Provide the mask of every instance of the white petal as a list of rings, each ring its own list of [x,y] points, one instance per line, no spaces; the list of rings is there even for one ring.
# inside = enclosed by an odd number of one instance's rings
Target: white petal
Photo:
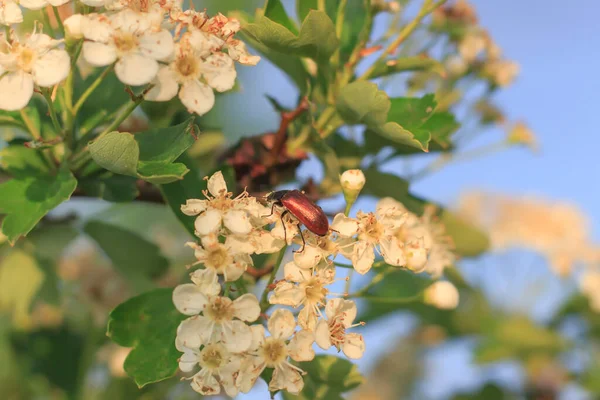
[[[178,349],[185,347],[192,349],[198,349],[210,340],[214,327],[214,323],[209,319],[202,316],[194,316],[182,321],[178,327],[177,332],[177,338],[176,343],[178,343]]]
[[[185,349],[184,353],[179,359],[179,369],[184,372],[191,372],[198,363],[198,357],[196,353],[190,349]]]
[[[314,308],[305,305],[305,307],[299,312],[297,320],[298,320],[298,325],[304,329],[314,331],[316,326],[317,320],[317,316]]]
[[[201,313],[208,301],[206,296],[202,291],[202,289],[194,284],[189,283],[177,286],[174,290],[172,296],[173,302],[178,311],[186,315],[195,315]]]
[[[252,260],[250,256],[246,254],[237,254],[234,258],[232,262],[224,267],[224,273],[225,280],[229,282],[234,281],[240,278],[246,270],[248,266],[252,264]]]
[[[268,324],[268,328],[271,335],[277,338],[286,339],[290,337],[293,333],[296,327],[296,323],[292,312],[286,309],[278,309],[269,317]]]
[[[424,247],[423,240],[421,239],[419,240],[413,241],[407,244],[403,250],[403,255],[406,261],[405,263],[407,268],[417,273],[424,271],[427,265],[428,255],[427,249]]]
[[[85,41],[83,45],[83,57],[87,62],[93,66],[105,66],[111,64],[116,61],[117,57],[116,51],[115,47],[110,45],[94,42],[89,42]]]
[[[354,245],[352,257],[352,263],[355,269],[358,273],[363,274],[367,273],[371,268],[375,259],[374,250],[373,246],[365,241],[359,241]]]
[[[233,303],[234,309],[234,317],[247,322],[253,322],[259,317],[261,310],[258,300],[254,294],[248,293],[238,297]]]
[[[255,248],[254,243],[248,235],[235,235],[227,235],[225,242],[226,247],[229,249],[235,249],[239,252],[250,254],[254,253],[256,249]]]
[[[347,328],[352,325],[352,323],[356,317],[357,313],[356,305],[354,301],[337,298],[335,299],[330,299],[327,303],[325,310],[328,319],[332,319],[337,316],[339,319],[341,313],[341,319],[345,327]]]
[[[71,0],[48,0],[48,3],[53,6],[56,7],[58,7],[65,4]]]
[[[248,234],[252,230],[252,226],[246,212],[241,210],[229,210],[224,214],[223,219],[223,223],[232,233],[237,234]]]
[[[174,50],[174,45],[173,38],[169,31],[163,29],[159,32],[150,32],[143,35],[139,38],[139,46],[141,53],[150,58],[161,61],[169,58],[172,54]]]
[[[4,25],[8,25],[15,24],[23,22],[23,15],[21,10],[18,4],[13,1],[8,0],[4,2],[4,8],[0,7],[0,23]]]
[[[312,274],[310,270],[303,269],[298,266],[294,261],[284,264],[284,278],[289,281],[296,282],[302,282],[310,278]]]
[[[379,200],[376,206],[376,214],[380,219],[386,216],[395,215],[401,215],[407,212],[406,208],[401,203],[394,199],[390,197],[386,197]]]
[[[145,56],[137,54],[129,54],[122,57],[115,65],[115,72],[120,81],[126,84],[134,86],[138,86],[146,84],[153,80],[158,73],[159,65],[155,60]]]
[[[296,308],[300,306],[304,302],[305,298],[305,291],[294,284],[289,282],[279,282],[275,288],[272,295],[269,298],[269,304],[277,304],[290,306]]]
[[[264,343],[265,339],[265,329],[263,325],[250,325],[252,340],[251,344],[249,348],[249,351],[253,351],[257,349]]]
[[[49,3],[45,0],[20,0],[20,5],[28,9],[33,10],[38,10],[46,6]]]
[[[201,31],[194,30],[184,37],[190,43],[193,48],[195,53],[200,57],[205,58],[209,56],[213,51],[219,48],[223,45],[223,41],[215,36]]]
[[[380,244],[380,250],[385,262],[393,266],[402,266],[406,265],[407,261],[405,257],[405,251],[400,245],[399,240],[395,237],[389,237],[381,239]],[[423,269],[427,259],[426,256],[426,251],[425,256],[424,262],[419,266]]]
[[[269,384],[269,391],[274,392],[278,390],[286,390],[292,394],[296,394],[300,393],[304,386],[304,383],[302,377],[298,371],[294,369],[287,365],[285,365],[281,368],[276,368],[273,373],[273,376]]]
[[[242,64],[246,65],[250,65],[254,66],[260,61],[260,57],[256,56],[250,55],[246,47],[245,43],[240,40],[232,39],[227,42],[228,55],[234,60]]]
[[[145,99],[151,101],[166,101],[170,100],[177,95],[179,89],[179,85],[172,69],[167,66],[162,66],[159,70],[155,78],[150,83],[154,85],[150,91],[146,94]],[[207,203],[205,200],[192,199],[187,201],[186,204],[192,201]],[[183,205],[182,210],[183,212]]]
[[[202,65],[202,73],[208,84],[210,86],[219,92],[223,92],[229,90],[234,87],[236,76],[236,72],[233,61],[229,56],[224,53],[214,53],[206,59],[206,60]]]
[[[206,369],[206,370],[203,369],[193,377],[191,385],[192,389],[197,392],[205,396],[210,395],[215,395],[220,393],[220,385],[216,378],[212,375],[210,371]]]
[[[239,390],[244,393],[248,393],[254,386],[256,381],[265,369],[266,365],[263,358],[250,355],[246,355],[242,361],[240,373],[236,379],[235,383]]]
[[[221,287],[218,282],[218,278],[216,273],[214,269],[199,269],[190,274],[191,279],[194,283],[204,295],[209,296],[214,296],[220,294]]]
[[[23,109],[29,102],[33,93],[33,79],[31,75],[20,71],[16,72],[8,73],[0,79],[0,109],[10,111]]]
[[[102,14],[89,14],[85,16],[85,20],[81,27],[83,36],[87,39],[92,41],[106,43],[110,42],[114,33],[113,29],[108,18]]]
[[[46,87],[52,86],[64,80],[68,76],[70,68],[70,59],[68,53],[63,50],[54,49],[49,51],[42,56],[34,63],[32,72],[34,80],[39,86]]]
[[[213,232],[210,233],[206,235],[205,235],[200,238],[203,248],[208,249],[217,246],[222,247],[223,245],[219,243],[219,239],[217,233]],[[200,257],[196,257],[199,258],[200,260]],[[208,255],[208,253],[205,254]],[[205,257],[207,256],[202,256]]]
[[[217,171],[209,178],[207,183],[207,187],[211,195],[215,197],[221,197],[226,195],[228,191],[225,180],[221,171]]]
[[[207,200],[191,199],[186,200],[186,204],[181,206],[181,210],[185,215],[192,216],[197,215],[201,213],[206,210],[207,206]]]
[[[253,241],[255,248],[255,254],[269,254],[277,252],[281,250],[285,244],[283,240],[275,237],[270,231],[265,231],[261,230],[256,232],[253,236]]]
[[[317,322],[315,330],[315,341],[319,347],[325,350],[329,349],[332,345],[330,337],[330,334],[328,322],[322,319]]]
[[[340,213],[335,216],[331,225],[331,229],[340,233],[340,235],[348,237],[357,234],[359,230],[359,223],[356,219],[347,217],[343,214]]]
[[[238,320],[234,320],[227,324],[222,325],[221,339],[227,350],[233,353],[240,353],[249,349],[252,344],[252,333],[249,326],[243,322]]]
[[[307,269],[315,267],[320,261],[322,257],[322,253],[319,248],[313,247],[315,246],[306,245],[303,251],[294,253],[294,260],[298,267]]]
[[[106,0],[79,0],[84,4],[93,7],[100,7],[104,6],[107,2]]]
[[[195,81],[188,81],[183,84],[179,93],[179,97],[184,106],[191,112],[193,112],[199,115],[203,115],[212,109],[215,101],[215,97],[212,88],[205,84]]]
[[[82,25],[86,22],[85,16],[80,14],[74,14],[65,19],[63,22],[64,27],[66,32],[66,36],[73,39],[79,39],[83,37],[82,29]]]
[[[304,361],[309,361],[313,359],[315,355],[312,345],[314,341],[314,335],[312,331],[306,330],[302,330],[297,332],[291,340],[287,347],[291,358],[294,360],[299,362]]]
[[[355,333],[349,333],[345,335],[345,340],[342,346],[342,351],[348,358],[353,359],[357,359],[361,358],[365,350],[365,343],[362,335]]]
[[[221,224],[221,211],[213,209],[209,209],[202,214],[197,217],[195,221],[195,228],[197,235],[201,236],[208,235],[209,233],[216,232],[220,228]]]

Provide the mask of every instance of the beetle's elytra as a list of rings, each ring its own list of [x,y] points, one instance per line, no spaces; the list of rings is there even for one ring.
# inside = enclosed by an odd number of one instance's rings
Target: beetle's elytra
[[[327,217],[321,208],[310,200],[305,194],[298,190],[283,190],[270,193],[267,197],[267,201],[273,202],[273,207],[277,205],[287,209],[281,216],[282,218],[288,212],[298,219],[310,231],[319,236],[325,236],[329,230],[329,223]],[[302,252],[305,243],[304,238],[300,232],[303,242]]]

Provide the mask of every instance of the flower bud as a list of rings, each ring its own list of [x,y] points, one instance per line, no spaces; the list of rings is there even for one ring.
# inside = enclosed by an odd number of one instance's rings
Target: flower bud
[[[524,145],[528,147],[533,150],[536,150],[537,146],[537,142],[534,134],[523,122],[518,122],[509,131],[507,139],[508,143],[516,145]]]
[[[409,242],[406,246],[404,250],[404,254],[406,261],[406,268],[407,268],[416,273],[424,272],[428,259],[428,254],[427,250],[424,245],[424,241],[421,237],[420,239]]]
[[[65,29],[65,34],[68,39],[73,40],[77,40],[83,38],[82,29],[82,23],[84,23],[85,16],[78,14],[74,14],[64,20],[63,24]]]
[[[424,294],[425,298],[425,303],[429,304],[437,308],[444,309],[452,309],[456,308],[459,302],[459,292],[453,284],[447,281],[437,281],[431,285],[426,289]]]
[[[360,169],[346,170],[340,177],[340,181],[346,202],[348,208],[355,202],[357,198],[365,184],[366,180],[364,173]]]

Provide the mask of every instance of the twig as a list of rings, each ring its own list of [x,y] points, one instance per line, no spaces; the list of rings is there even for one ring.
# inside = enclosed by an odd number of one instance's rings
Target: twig
[[[276,160],[283,149],[283,145],[284,146],[287,139],[287,133],[290,123],[296,119],[307,110],[309,109],[309,104],[307,98],[303,97],[300,103],[295,110],[288,112],[281,112],[281,119],[279,128],[276,134],[275,141],[272,149],[271,150],[271,156],[273,160]]]

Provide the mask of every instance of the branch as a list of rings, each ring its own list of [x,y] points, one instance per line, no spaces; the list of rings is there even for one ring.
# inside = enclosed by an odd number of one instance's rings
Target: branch
[[[287,133],[289,125],[309,108],[309,104],[307,98],[303,97],[296,109],[289,112],[282,112],[280,125],[275,138],[275,142],[271,151],[271,159],[276,160],[283,149],[283,145],[284,146],[287,139]]]

